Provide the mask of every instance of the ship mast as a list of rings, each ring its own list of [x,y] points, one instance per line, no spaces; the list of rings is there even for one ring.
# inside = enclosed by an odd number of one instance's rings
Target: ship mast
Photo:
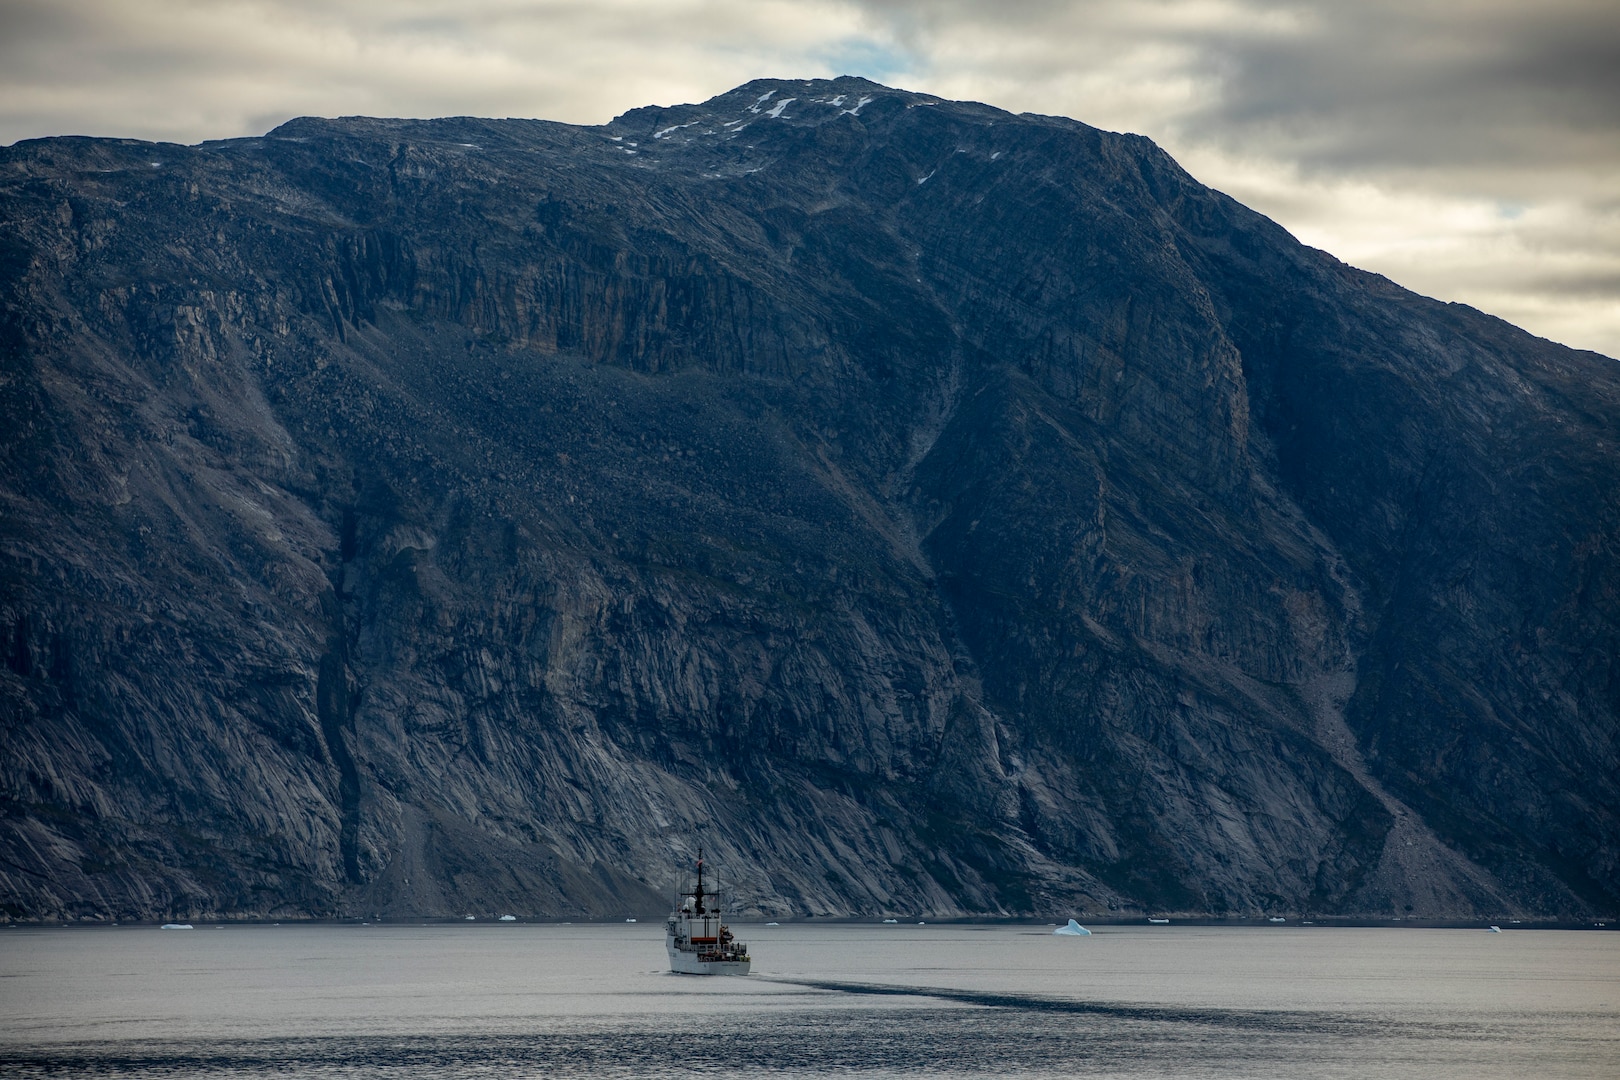
[[[703,880],[703,851],[700,846],[697,863],[697,881],[694,895],[695,905],[695,914],[700,915],[706,914],[703,899],[704,895]]]

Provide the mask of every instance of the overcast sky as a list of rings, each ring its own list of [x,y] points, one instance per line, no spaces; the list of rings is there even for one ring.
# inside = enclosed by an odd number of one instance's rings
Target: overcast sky
[[[1161,0],[934,0],[165,0],[0,0],[0,143],[53,134],[117,135],[181,141],[258,134],[294,115],[526,116],[595,124],[636,105],[699,101],[753,78],[861,75],[897,86],[1024,111],[1064,114],[1094,125],[1152,136],[1197,177],[1273,217],[1305,241],[1429,295],[1466,302],[1556,340],[1620,357],[1620,0]]]

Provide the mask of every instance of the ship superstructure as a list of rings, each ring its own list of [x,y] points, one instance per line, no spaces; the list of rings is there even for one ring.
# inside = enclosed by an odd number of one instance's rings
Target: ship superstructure
[[[736,940],[724,920],[718,893],[705,891],[703,854],[700,848],[696,865],[696,884],[693,890],[677,894],[676,903],[667,925],[666,944],[672,971],[679,973],[713,975],[744,975],[750,972],[751,961],[746,945]]]

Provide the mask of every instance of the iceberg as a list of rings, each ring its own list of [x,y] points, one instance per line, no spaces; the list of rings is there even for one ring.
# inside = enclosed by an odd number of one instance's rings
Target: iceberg
[[[1075,920],[1071,918],[1066,925],[1058,928],[1053,931],[1054,935],[1079,936],[1091,936],[1092,931],[1079,925]]]
[[[515,916],[508,914],[504,914],[499,917],[499,921],[508,922],[512,922],[517,921]]]
[[[193,926],[190,924],[168,923],[162,925],[161,929],[166,930],[192,930]]]

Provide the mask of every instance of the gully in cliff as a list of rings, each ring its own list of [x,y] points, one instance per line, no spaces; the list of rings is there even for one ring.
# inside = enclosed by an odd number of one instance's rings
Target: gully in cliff
[[[667,925],[666,944],[672,971],[677,973],[711,975],[744,975],[749,973],[751,960],[745,945],[735,940],[729,928],[724,924],[718,894],[706,894],[716,902],[711,908],[705,902],[703,857],[700,849],[696,867],[696,885],[694,890],[680,893]]]

